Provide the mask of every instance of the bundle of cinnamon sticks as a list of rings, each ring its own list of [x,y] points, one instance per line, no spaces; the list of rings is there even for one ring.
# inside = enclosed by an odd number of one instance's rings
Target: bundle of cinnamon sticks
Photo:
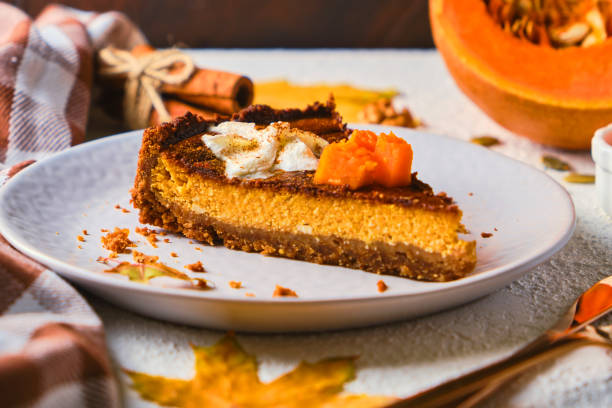
[[[188,111],[198,114],[207,119],[211,119],[219,116],[228,118],[234,113],[250,105],[253,101],[254,89],[252,81],[246,76],[228,72],[195,67],[187,80],[179,84],[161,83],[158,88],[159,95],[168,114],[173,118],[184,115]],[[100,103],[105,111],[115,117],[124,117],[125,104],[136,103],[126,99],[126,83],[133,72],[105,74],[106,64],[101,60],[99,64],[97,81],[101,89]],[[140,45],[132,49],[130,53],[136,60],[157,51],[149,45]],[[161,123],[165,116],[152,107],[147,118],[143,118],[149,126]],[[162,71],[171,75],[184,69],[184,63],[176,62]]]

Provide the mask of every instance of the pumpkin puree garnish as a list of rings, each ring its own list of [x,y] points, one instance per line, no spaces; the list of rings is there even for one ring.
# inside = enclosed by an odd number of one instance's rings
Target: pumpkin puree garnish
[[[365,130],[355,130],[347,141],[328,144],[323,151],[314,178],[314,183],[321,184],[346,185],[352,189],[357,189],[363,186],[374,184],[378,184],[388,187],[394,187],[407,185],[411,184],[411,169],[413,152],[410,144],[392,133],[376,135],[374,132]]]

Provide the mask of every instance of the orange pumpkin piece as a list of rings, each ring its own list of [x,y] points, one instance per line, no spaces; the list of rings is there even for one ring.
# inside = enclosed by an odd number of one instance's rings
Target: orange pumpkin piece
[[[383,133],[378,136],[375,148],[375,154],[378,165],[374,171],[374,178],[378,183],[388,187],[393,187],[411,184],[411,167],[413,156],[412,146],[392,133],[388,135]]]
[[[370,151],[374,151],[375,149],[378,137],[374,132],[367,130],[356,130],[351,133],[350,139],[357,143],[360,146],[365,148]]]
[[[368,150],[351,141],[342,141],[337,143],[333,143],[325,147],[320,159],[314,178],[314,183],[321,184],[348,185],[352,189],[356,189],[361,186],[373,183],[373,171],[377,164],[373,159],[372,153]]]
[[[411,146],[402,139],[397,137],[393,133],[377,135],[372,131],[355,130],[348,140],[330,144],[323,150],[313,181],[318,184],[348,185],[352,189],[357,189],[363,186],[373,184],[379,184],[389,187],[408,185],[411,181],[411,167],[413,154]]]

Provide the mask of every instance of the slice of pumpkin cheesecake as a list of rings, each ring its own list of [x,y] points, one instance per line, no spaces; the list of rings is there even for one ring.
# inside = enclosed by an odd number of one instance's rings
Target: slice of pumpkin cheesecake
[[[292,112],[292,121],[283,121],[280,112],[267,108],[251,108],[247,114],[236,115],[231,122],[207,121],[189,114],[172,122],[147,129],[144,134],[132,196],[142,223],[152,224],[212,245],[221,244],[228,248],[358,269],[371,272],[429,281],[446,281],[462,277],[472,271],[476,263],[475,242],[460,241],[457,233],[464,232],[460,210],[445,193],[436,194],[410,171],[412,152],[404,141],[391,135],[377,136],[370,132],[339,137],[345,128],[338,125],[329,141],[323,127],[306,130],[291,125],[300,122],[298,109]],[[331,121],[321,121],[330,129]]]

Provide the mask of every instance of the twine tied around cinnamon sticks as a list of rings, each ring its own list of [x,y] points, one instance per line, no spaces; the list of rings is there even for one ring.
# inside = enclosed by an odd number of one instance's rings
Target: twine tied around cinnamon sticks
[[[107,47],[99,51],[99,57],[103,65],[100,69],[100,75],[115,76],[121,75],[126,77],[123,107],[125,119],[132,129],[138,129],[147,127],[152,109],[157,111],[161,120],[165,122],[171,120],[171,116],[164,105],[161,94],[161,88],[164,84],[177,86],[186,82],[193,74],[195,70],[195,65],[190,57],[176,49],[172,49],[152,52],[137,56],[128,51],[117,49],[113,47]],[[171,69],[179,65],[180,69]]]

